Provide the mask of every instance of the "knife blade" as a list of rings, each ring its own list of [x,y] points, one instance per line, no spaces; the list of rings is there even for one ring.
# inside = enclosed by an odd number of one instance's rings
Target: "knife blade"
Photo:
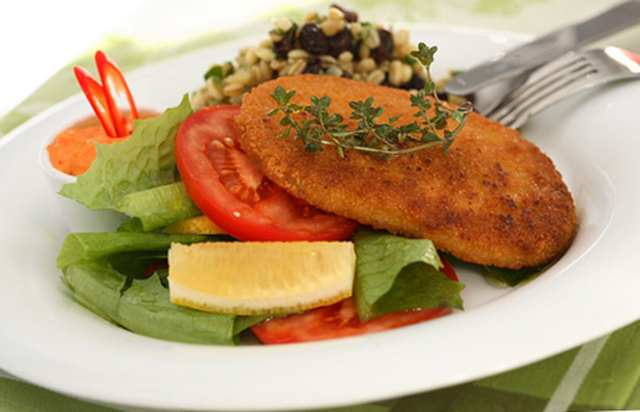
[[[582,21],[560,28],[540,37],[533,41],[517,47],[494,58],[457,75],[444,86],[444,91],[449,94],[462,96],[471,94],[490,84],[515,77],[563,55],[599,39],[632,26],[640,22],[640,0],[635,0],[622,3],[592,17]]]

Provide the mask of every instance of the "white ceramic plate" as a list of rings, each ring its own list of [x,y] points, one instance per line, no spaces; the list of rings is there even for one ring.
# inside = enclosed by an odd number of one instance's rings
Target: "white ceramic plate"
[[[479,274],[461,270],[466,311],[419,325],[372,335],[317,343],[280,346],[211,347],[167,342],[138,336],[105,322],[75,302],[60,281],[54,262],[67,228],[55,206],[54,197],[39,167],[37,153],[40,142],[90,112],[87,103],[78,95],[39,116],[0,140],[0,228],[0,367],[19,377],[51,389],[87,399],[122,405],[189,410],[230,410],[306,408],[345,405],[405,395],[461,383],[528,364],[591,340],[640,318],[640,270],[635,255],[640,247],[640,165],[640,139],[636,138],[640,125],[640,82],[629,82],[583,94],[535,118],[523,133],[544,149],[555,161],[574,194],[580,218],[580,231],[568,253],[544,275],[516,289],[499,289],[488,285]],[[238,43],[174,60],[127,75],[140,106],[161,108],[177,105],[183,94],[200,86],[203,72],[211,62],[234,58]],[[443,75],[451,68],[465,68],[519,42],[523,37],[509,34],[440,29],[428,30],[412,29],[412,40],[438,45],[437,75]]]

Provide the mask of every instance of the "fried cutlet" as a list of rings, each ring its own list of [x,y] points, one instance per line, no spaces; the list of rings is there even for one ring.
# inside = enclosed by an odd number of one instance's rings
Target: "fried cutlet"
[[[236,119],[240,143],[253,162],[272,180],[294,195],[321,209],[356,220],[365,225],[410,237],[431,239],[438,249],[468,262],[515,269],[545,264],[559,255],[568,247],[576,231],[577,219],[572,196],[552,162],[537,146],[521,137],[518,132],[474,113],[469,115],[467,123],[446,154],[441,147],[425,149],[390,160],[381,160],[352,149],[342,158],[333,146],[316,153],[308,152],[299,140],[275,138],[285,130],[280,124],[281,114],[266,116],[277,105],[271,95],[277,85],[296,92],[293,102],[308,106],[311,95],[332,97],[331,112],[339,112],[347,120],[351,111],[347,102],[374,97],[374,104],[385,109],[380,121],[402,114],[399,123],[413,121],[414,108],[406,91],[329,76],[301,75],[281,78],[260,85],[244,98],[240,115]]]

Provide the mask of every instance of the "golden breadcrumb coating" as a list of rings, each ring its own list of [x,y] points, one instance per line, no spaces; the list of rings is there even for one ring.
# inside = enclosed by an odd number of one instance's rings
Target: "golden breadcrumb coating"
[[[240,144],[252,160],[267,176],[292,194],[321,209],[356,220],[363,224],[409,237],[430,238],[438,249],[469,262],[515,269],[545,264],[564,252],[575,235],[577,219],[572,196],[552,162],[537,146],[521,137],[518,132],[474,113],[470,114],[466,125],[446,155],[440,146],[385,161],[352,149],[343,159],[332,146],[316,153],[306,152],[301,141],[294,141],[293,136],[282,140],[276,138],[285,128],[278,123],[282,115],[266,116],[278,104],[270,97],[277,85],[297,92],[292,102],[307,105],[311,96],[332,96],[331,112],[340,112],[347,120],[351,111],[347,102],[374,97],[374,104],[384,107],[383,120],[402,114],[401,121],[412,122],[415,110],[406,91],[329,76],[302,75],[280,78],[260,85],[244,98],[241,113],[236,119]]]

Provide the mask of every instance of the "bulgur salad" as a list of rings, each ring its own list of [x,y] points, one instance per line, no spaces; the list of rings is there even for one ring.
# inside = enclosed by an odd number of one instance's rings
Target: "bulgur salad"
[[[408,30],[387,28],[383,24],[360,21],[357,13],[346,10],[337,5],[332,5],[326,15],[311,11],[299,22],[285,17],[274,19],[269,36],[257,45],[249,45],[241,49],[235,60],[213,64],[205,74],[205,85],[192,95],[191,102],[194,110],[221,104],[241,104],[242,96],[254,86],[278,77],[307,73],[331,75],[411,90],[418,90],[424,87],[426,80],[424,68],[410,54],[418,47],[411,43]]]

